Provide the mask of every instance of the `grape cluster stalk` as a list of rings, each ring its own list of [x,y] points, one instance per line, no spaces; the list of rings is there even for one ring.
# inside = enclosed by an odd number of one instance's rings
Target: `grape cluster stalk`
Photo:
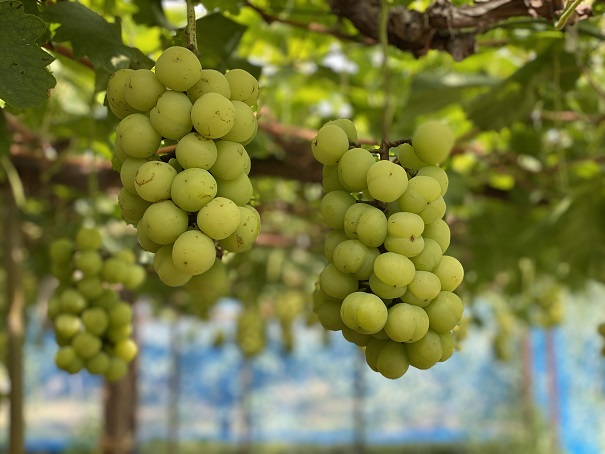
[[[117,125],[113,162],[120,175],[123,186],[118,197],[118,203],[124,220],[136,226],[139,243],[145,250],[154,253],[153,266],[160,279],[168,286],[177,287],[187,284],[198,288],[221,280],[220,291],[224,290],[225,272],[220,258],[225,251],[237,253],[250,249],[260,232],[260,215],[250,203],[254,190],[249,178],[251,162],[245,146],[255,138],[258,126],[254,108],[260,92],[258,80],[245,70],[233,69],[224,73],[211,69],[203,69],[197,56],[187,48],[174,46],[166,49],[156,60],[155,71],[144,69],[120,69],[111,76],[107,89],[107,100],[110,110],[122,121]],[[174,152],[158,153],[168,148]]]
[[[136,257],[132,251],[125,249],[110,254],[103,249],[101,232],[95,228],[80,228],[74,240],[67,238],[57,238],[51,243],[50,254],[53,274],[60,282],[48,304],[48,315],[53,325],[55,339],[59,347],[55,357],[56,366],[72,374],[85,370],[92,374],[103,375],[108,381],[116,381],[126,374],[129,364],[138,352],[137,344],[132,338],[132,310],[130,304],[121,299],[120,289],[132,290],[141,285],[146,277],[146,270],[136,263]]]
[[[444,200],[449,181],[447,174],[439,165],[448,157],[454,142],[453,132],[443,123],[430,121],[418,126],[411,139],[381,153],[363,148],[357,143],[357,129],[349,119],[339,119],[325,123],[310,144],[313,155],[324,166],[322,183],[325,193],[320,205],[320,213],[330,229],[324,242],[324,253],[328,263],[320,274],[314,297],[314,309],[323,327],[333,331],[341,331],[344,338],[364,349],[366,361],[370,368],[388,378],[395,379],[404,375],[410,366],[420,369],[427,369],[451,357],[455,349],[454,329],[460,322],[465,306],[455,291],[463,279],[464,271],[460,261],[446,253],[450,243],[450,228],[444,219],[446,204]]]

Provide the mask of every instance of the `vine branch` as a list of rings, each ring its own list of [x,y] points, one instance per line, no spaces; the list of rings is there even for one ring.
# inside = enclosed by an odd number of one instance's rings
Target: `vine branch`
[[[432,48],[450,53],[455,60],[461,60],[475,53],[476,49],[476,35],[485,32],[493,25],[515,17],[543,18],[551,22],[564,10],[564,0],[488,0],[458,7],[454,6],[447,0],[435,0],[424,13],[400,7],[390,8],[388,20],[388,40],[390,44],[417,57],[424,55]],[[348,19],[362,35],[375,40],[379,41],[378,19],[380,15],[380,0],[330,0],[329,4],[333,13],[340,17]]]
[[[197,45],[196,15],[193,0],[186,0],[187,10],[187,23],[185,32],[187,40],[187,48],[193,52],[198,57],[199,53]]]

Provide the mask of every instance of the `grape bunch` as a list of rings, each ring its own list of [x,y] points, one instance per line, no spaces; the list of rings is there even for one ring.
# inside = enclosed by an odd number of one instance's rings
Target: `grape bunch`
[[[439,165],[450,154],[454,138],[448,126],[432,121],[419,125],[410,141],[402,141],[380,153],[370,151],[357,144],[357,130],[349,119],[338,119],[327,123],[320,128],[311,145],[313,155],[323,166],[323,186],[325,193],[320,205],[320,214],[331,229],[325,238],[324,251],[328,263],[320,274],[314,297],[314,310],[325,329],[342,332],[345,339],[364,348],[367,365],[391,380],[401,377],[410,365],[419,369],[427,369],[451,356],[454,350],[454,329],[462,317],[464,303],[454,292],[463,279],[464,269],[455,257],[446,254],[450,241],[450,229],[443,217],[447,208],[443,198],[448,188],[448,175]]]
[[[60,346],[54,360],[59,368],[73,374],[85,369],[92,374],[103,375],[108,381],[116,381],[126,374],[129,362],[136,356],[138,348],[132,337],[132,307],[120,298],[119,289],[134,289],[143,283],[146,277],[146,270],[136,263],[136,257],[132,251],[124,249],[110,255],[103,251],[101,233],[96,228],[80,228],[74,240],[67,238],[58,238],[51,243],[50,254],[53,274],[60,282],[48,304],[48,315],[53,325],[56,342]]]
[[[154,253],[153,266],[159,277],[167,285],[177,287],[185,284],[194,277],[211,271],[222,251],[241,252],[250,248],[260,233],[260,215],[249,203],[254,192],[249,177],[251,162],[245,147],[255,137],[258,125],[254,109],[259,95],[259,82],[246,70],[234,69],[224,73],[211,69],[203,69],[196,55],[185,47],[174,46],[166,49],[157,59],[154,71],[143,69],[120,69],[111,76],[107,89],[107,101],[110,109],[121,120],[117,127],[113,162],[120,175],[123,186],[117,198],[123,219],[136,226],[139,242],[144,249]],[[159,149],[171,151],[158,153]]]

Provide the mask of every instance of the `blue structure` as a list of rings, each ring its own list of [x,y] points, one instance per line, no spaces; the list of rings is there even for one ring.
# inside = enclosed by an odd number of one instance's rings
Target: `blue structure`
[[[218,325],[183,318],[177,324],[153,320],[144,304],[139,306],[140,330],[138,440],[140,444],[169,438],[169,408],[172,396],[171,383],[174,373],[171,339],[178,339],[179,362],[178,437],[181,441],[209,440],[234,444],[246,439],[256,442],[323,444],[352,444],[361,437],[369,444],[469,443],[500,439],[509,441],[523,433],[528,423],[524,416],[529,403],[543,419],[546,429],[554,414],[558,420],[559,442],[564,452],[574,454],[605,452],[605,394],[605,359],[599,356],[600,340],[595,331],[601,315],[595,306],[570,298],[565,325],[554,331],[549,355],[547,332],[531,330],[526,349],[532,359],[529,369],[524,370],[520,354],[510,363],[500,363],[493,358],[490,326],[472,330],[462,349],[449,360],[427,371],[410,369],[401,380],[386,380],[366,367],[357,347],[345,341],[339,333],[331,333],[326,345],[322,329],[295,325],[296,346],[291,354],[285,354],[280,343],[279,325],[270,326],[268,349],[252,361],[244,360],[235,345],[228,341],[221,348],[212,348],[212,340]],[[101,379],[84,373],[72,377],[56,369],[52,359],[56,349],[50,333],[30,324],[26,354],[27,448],[31,451],[59,452],[79,444],[92,447],[96,443],[101,422]],[[225,300],[218,309],[221,315],[219,325],[228,334],[234,330],[235,304]],[[530,403],[524,398],[524,375],[532,378]],[[355,429],[356,404],[365,423],[363,434]],[[593,297],[603,299],[604,293],[601,288]],[[0,423],[6,427],[6,411]],[[7,442],[4,429],[2,441]],[[356,394],[356,386],[363,390]]]

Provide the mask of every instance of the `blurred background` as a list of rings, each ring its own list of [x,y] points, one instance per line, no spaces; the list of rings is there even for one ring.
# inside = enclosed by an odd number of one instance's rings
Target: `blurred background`
[[[605,453],[605,340],[596,327],[605,321],[605,194],[603,28],[600,3],[520,2],[336,1],[303,0],[195,1],[198,48],[203,68],[244,68],[260,80],[259,132],[246,149],[252,159],[253,204],[262,216],[262,231],[253,250],[224,257],[232,284],[228,295],[216,299],[161,284],[152,270],[151,257],[139,248],[135,228],[122,220],[116,201],[122,183],[111,165],[117,120],[104,103],[107,80],[118,68],[150,68],[164,47],[185,42],[186,2],[156,0],[55,2],[0,2],[0,53],[8,60],[17,35],[55,59],[41,68],[12,56],[28,70],[20,80],[12,67],[0,67],[0,170],[2,189],[0,307],[5,321],[0,337],[0,450],[11,453],[298,453]],[[446,122],[457,136],[452,156],[443,165],[449,176],[446,219],[453,233],[449,253],[463,263],[466,277],[457,292],[466,305],[453,358],[428,370],[411,369],[400,379],[388,380],[368,368],[360,348],[321,326],[312,310],[312,293],[325,261],[322,244],[328,230],[318,212],[323,171],[311,153],[310,142],[324,122],[341,117],[353,119],[364,147],[411,136],[416,126],[432,118]],[[74,237],[80,226],[97,226],[107,250],[130,249],[149,271],[145,285],[122,296],[133,306],[138,355],[125,378],[112,384],[85,372],[70,375],[55,367],[56,342],[46,310],[56,285],[47,248],[56,237]],[[14,23],[23,24],[23,34],[10,32]]]

